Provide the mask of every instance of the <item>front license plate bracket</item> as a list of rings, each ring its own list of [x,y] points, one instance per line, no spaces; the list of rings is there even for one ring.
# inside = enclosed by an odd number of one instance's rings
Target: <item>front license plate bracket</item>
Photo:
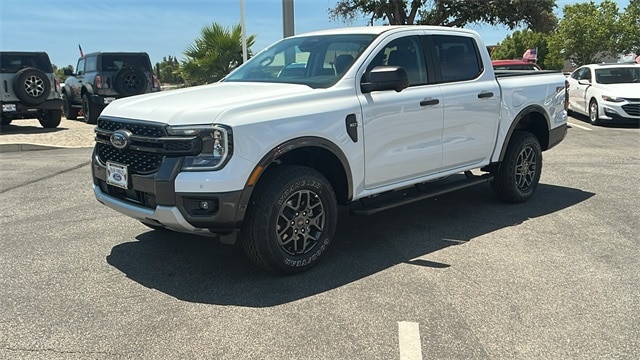
[[[106,162],[107,167],[106,170],[107,177],[106,182],[110,185],[125,189],[129,189],[129,180],[128,167],[129,166],[113,162]]]

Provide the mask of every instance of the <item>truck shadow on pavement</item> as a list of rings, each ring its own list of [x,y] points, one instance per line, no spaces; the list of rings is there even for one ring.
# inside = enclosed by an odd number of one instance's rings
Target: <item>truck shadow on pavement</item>
[[[22,125],[18,125],[11,124],[7,125],[0,125],[0,134],[28,134],[51,133],[69,130],[68,128],[61,126],[54,128],[44,128],[40,126]],[[17,123],[21,120],[16,120]]]
[[[318,265],[303,273],[291,276],[272,275],[257,268],[246,258],[240,246],[226,246],[206,238],[163,231],[149,231],[136,236],[137,241],[123,243],[113,247],[106,261],[143,286],[155,289],[182,300],[199,303],[253,307],[265,307],[283,304],[335,289],[402,263],[425,267],[425,271],[440,271],[450,265],[419,258],[445,248],[470,241],[479,236],[522,223],[530,219],[548,215],[587,200],[595,194],[576,189],[544,184],[539,185],[536,195],[526,203],[512,205],[498,202],[485,184],[397,208],[366,217],[350,216],[345,209],[341,209],[338,228],[331,248]]]

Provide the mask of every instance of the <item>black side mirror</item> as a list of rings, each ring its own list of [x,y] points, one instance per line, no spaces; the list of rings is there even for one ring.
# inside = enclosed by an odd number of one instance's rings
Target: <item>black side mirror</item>
[[[361,82],[361,91],[364,93],[369,93],[373,91],[395,90],[398,93],[409,86],[409,81],[407,72],[403,67],[395,66],[377,66],[370,71],[368,75],[369,79],[369,82]]]

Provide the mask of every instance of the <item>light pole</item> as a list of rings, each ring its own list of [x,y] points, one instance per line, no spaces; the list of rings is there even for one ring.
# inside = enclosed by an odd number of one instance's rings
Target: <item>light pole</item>
[[[285,38],[291,36],[293,36],[295,32],[294,27],[294,4],[293,0],[282,0],[283,27],[283,37]]]
[[[244,0],[240,0],[241,23],[241,33],[242,43],[243,61],[244,64],[247,60],[248,55],[247,53],[246,32],[245,10],[244,7]]]

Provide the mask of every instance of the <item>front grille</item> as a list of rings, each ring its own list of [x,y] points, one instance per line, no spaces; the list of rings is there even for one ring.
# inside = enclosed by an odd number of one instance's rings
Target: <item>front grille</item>
[[[167,125],[140,121],[139,122],[121,119],[99,118],[96,130],[97,154],[102,163],[110,161],[129,166],[131,173],[136,174],[150,174],[158,171],[164,156],[180,156],[197,155],[202,151],[202,142],[200,138],[195,136],[188,137],[168,136],[166,129]],[[115,130],[129,130],[129,146],[125,149],[116,149],[111,143],[110,138]]]
[[[101,143],[97,143],[97,152],[100,159],[103,163],[110,161],[122,164],[128,165],[130,169],[133,173],[145,174],[149,174],[157,171],[162,161],[163,157],[162,155],[152,153],[129,150],[124,152],[117,149],[110,145]]]
[[[632,116],[640,116],[640,103],[636,104],[632,104],[624,105],[622,107],[625,112]]]

